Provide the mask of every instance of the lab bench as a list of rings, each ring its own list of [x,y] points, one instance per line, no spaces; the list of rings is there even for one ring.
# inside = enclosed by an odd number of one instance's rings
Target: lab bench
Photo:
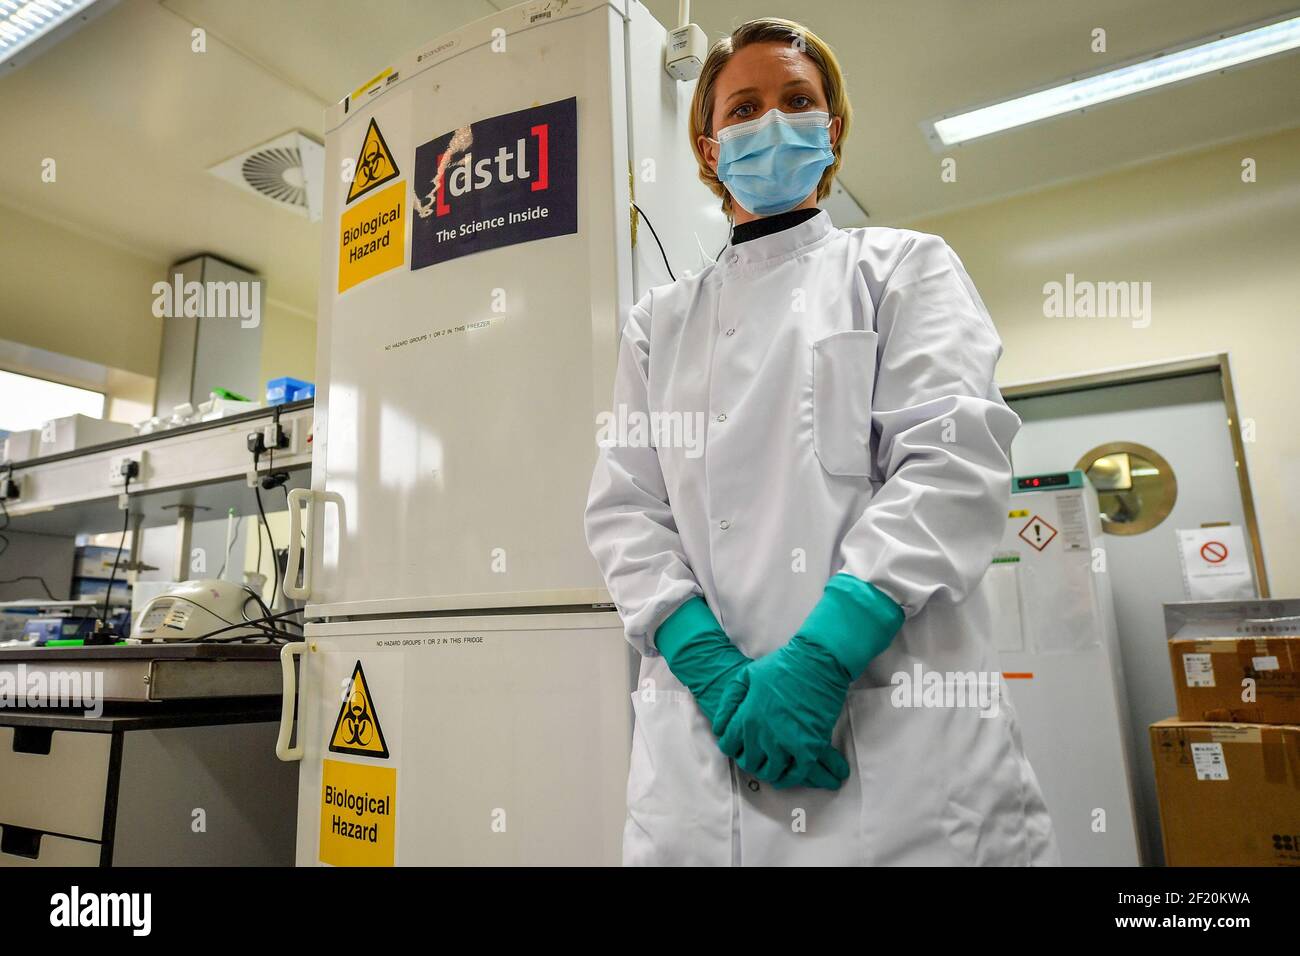
[[[0,651],[0,674],[9,681],[84,669],[104,672],[104,714],[95,717],[76,711],[0,706],[0,866],[48,866],[289,865],[293,864],[297,792],[297,765],[278,761],[275,751],[280,716],[279,679],[278,648],[267,645],[188,645],[163,647],[66,648]]]

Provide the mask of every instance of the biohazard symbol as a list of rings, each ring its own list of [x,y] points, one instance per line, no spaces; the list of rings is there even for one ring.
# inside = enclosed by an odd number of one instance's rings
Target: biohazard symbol
[[[342,703],[333,731],[328,749],[333,752],[346,753],[382,759],[387,759],[389,753],[360,661],[358,661],[352,675],[349,693]]]
[[[400,175],[397,165],[374,119],[372,117],[357,160],[347,198],[348,203]]]

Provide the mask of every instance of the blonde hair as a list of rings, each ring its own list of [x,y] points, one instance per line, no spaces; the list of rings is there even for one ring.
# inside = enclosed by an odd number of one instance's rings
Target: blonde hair
[[[839,134],[833,146],[834,160],[823,172],[817,188],[818,201],[829,195],[832,182],[841,164],[841,149],[851,123],[852,111],[839,61],[829,46],[814,33],[796,22],[780,18],[768,17],[748,21],[711,47],[702,68],[692,99],[690,118],[690,139],[699,169],[699,177],[722,202],[722,210],[730,218],[733,212],[730,194],[716,176],[699,144],[699,136],[714,138],[713,119],[714,95],[717,77],[736,51],[755,43],[780,42],[792,44],[812,60],[820,73],[831,117],[839,117],[841,121]]]

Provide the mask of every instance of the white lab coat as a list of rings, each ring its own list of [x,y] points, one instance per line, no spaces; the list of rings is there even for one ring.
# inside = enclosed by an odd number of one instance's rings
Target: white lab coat
[[[899,708],[891,705],[891,677],[898,672],[997,672],[989,610],[974,592],[1003,530],[1010,494],[1009,445],[1020,424],[992,383],[1001,344],[975,288],[953,251],[937,236],[885,228],[837,230],[825,212],[795,227],[734,246],[701,273],[649,291],[633,308],[622,331],[614,413],[701,413],[707,423],[702,448],[680,440],[647,447],[635,439],[601,449],[586,515],[587,537],[634,646],[643,653],[629,781],[623,862],[630,864],[852,864],[1027,865],[1059,862],[1051,825],[1007,700],[994,718],[970,708]],[[704,716],[652,645],[657,626],[692,594],[702,594],[733,642],[753,658],[785,644],[818,600],[828,579],[841,570],[873,584],[904,607],[904,628],[852,687],[832,740],[848,758],[852,774],[839,791],[799,788],[779,791],[746,775],[720,752]]]

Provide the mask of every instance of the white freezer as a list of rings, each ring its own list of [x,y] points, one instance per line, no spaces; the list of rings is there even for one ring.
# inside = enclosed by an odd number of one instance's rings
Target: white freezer
[[[296,860],[298,865],[619,865],[631,731],[629,648],[613,611],[579,614],[477,616],[309,625],[300,658],[297,746],[301,747]],[[392,795],[390,813],[355,814],[324,803],[326,780],[352,780],[355,794]],[[367,826],[375,822],[393,827],[386,833],[353,835],[333,828],[335,816]],[[365,679],[370,713],[349,694],[358,664]]]
[[[307,603],[306,643],[285,648],[287,707],[298,697],[297,745],[290,748],[291,715],[281,721],[280,757],[301,760],[297,853],[298,864],[614,864],[620,857],[632,720],[633,655],[584,540],[583,515],[595,455],[598,415],[609,410],[621,322],[639,295],[670,278],[644,218],[633,226],[632,200],[649,216],[677,274],[698,268],[726,242],[729,227],[700,181],[687,138],[691,84],[679,84],[662,69],[666,32],[636,0],[543,0],[500,12],[426,44],[390,66],[327,113],[323,253],[311,489],[291,492],[291,540],[304,540],[302,581],[293,549],[284,592]]]
[[[373,121],[399,172],[349,202],[350,183],[327,175],[309,547],[309,616],[368,615],[505,607],[584,605],[609,601],[585,542],[582,517],[596,450],[597,415],[610,407],[619,325],[638,295],[669,278],[643,219],[633,246],[630,198],[650,217],[677,270],[700,268],[702,247],[715,254],[728,235],[715,199],[698,180],[686,135],[691,84],[677,84],[662,68],[665,31],[636,0],[574,0],[566,4],[525,4],[477,22],[421,48],[327,114],[326,170],[361,159]],[[466,203],[476,204],[475,224],[523,207],[508,198],[527,173],[538,197],[559,196],[576,160],[576,231],[425,264],[430,249],[453,248],[429,231],[443,222],[429,169],[453,130],[447,152],[470,160],[475,188],[455,196],[471,179],[447,167],[447,222],[464,224]],[[359,207],[383,194],[407,200],[401,237],[403,263],[338,292],[356,276],[340,260],[343,230]],[[540,134],[527,113],[514,125],[502,117],[571,100],[576,104],[576,155],[567,155],[563,128]],[[548,169],[540,169],[542,135],[548,135]],[[495,128],[503,124],[519,132],[500,138]]]

